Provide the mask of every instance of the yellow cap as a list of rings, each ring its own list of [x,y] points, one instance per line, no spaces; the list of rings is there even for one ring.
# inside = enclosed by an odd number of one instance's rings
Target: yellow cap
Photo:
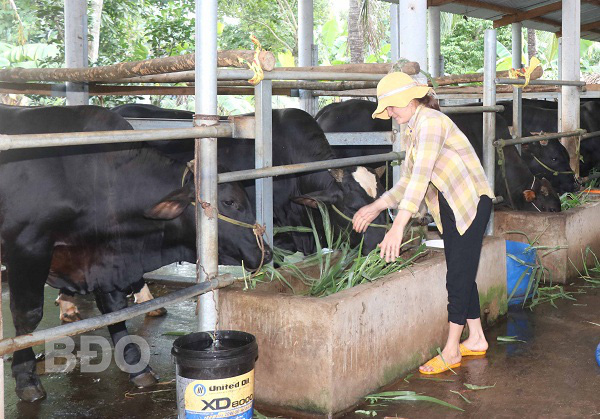
[[[378,106],[372,116],[373,119],[377,118],[382,119],[391,119],[386,111],[387,106],[406,107],[412,99],[421,98],[425,96],[431,89],[429,86],[418,83],[411,77],[405,73],[401,72],[394,72],[388,74],[381,79],[377,86],[377,92]]]

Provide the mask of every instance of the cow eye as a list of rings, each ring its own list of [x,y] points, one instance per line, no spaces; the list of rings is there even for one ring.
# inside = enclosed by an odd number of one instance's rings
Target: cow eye
[[[557,161],[557,158],[552,158],[552,161]]]
[[[223,204],[227,206],[233,206],[234,202],[235,201],[229,200],[226,200],[222,201]]]

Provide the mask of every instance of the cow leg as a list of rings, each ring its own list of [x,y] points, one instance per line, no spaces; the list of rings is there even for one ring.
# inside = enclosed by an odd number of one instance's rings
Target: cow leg
[[[134,294],[134,303],[138,304],[149,301],[153,299],[153,297],[144,279],[143,278],[136,283],[132,285],[132,290]],[[163,316],[167,314],[167,310],[163,307],[146,313],[146,317],[159,317]]]
[[[116,291],[109,293],[96,292],[95,296],[97,305],[102,314],[106,314],[123,309],[127,307],[127,297],[125,292]],[[138,387],[147,387],[156,384],[159,379],[148,364],[142,371],[130,374],[130,380]],[[125,346],[124,351],[123,358],[128,365],[134,365],[138,363],[141,357],[140,349],[136,344],[130,343]],[[125,322],[121,322],[107,326],[115,347],[120,340],[128,335]]]
[[[10,308],[17,336],[33,333],[43,316],[43,310],[44,284],[49,272],[50,258],[46,261],[31,257],[16,257],[12,255],[6,259],[9,267],[8,275],[10,291]],[[35,355],[32,347],[15,351],[12,362],[12,374],[16,381],[16,394],[21,400],[31,402],[45,398],[46,393],[35,371],[36,367]]]
[[[78,321],[83,320],[79,312],[75,302],[75,296],[74,294],[64,290],[60,290],[57,298],[54,303],[59,307],[60,314],[59,315],[61,322],[65,323],[69,323]]]

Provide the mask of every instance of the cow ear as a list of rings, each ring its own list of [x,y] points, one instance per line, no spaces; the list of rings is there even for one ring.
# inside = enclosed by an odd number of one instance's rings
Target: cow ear
[[[544,196],[546,197],[550,195],[550,192],[551,184],[546,178],[542,178],[541,180],[540,193]]]
[[[378,167],[375,169],[375,173],[378,178],[382,178],[386,171],[386,165]]]
[[[535,200],[536,196],[535,192],[533,190],[527,189],[529,190],[524,190],[523,193],[524,199],[528,202],[532,202]]]
[[[176,218],[182,214],[184,210],[188,207],[194,198],[193,189],[188,185],[187,185],[170,193],[158,202],[144,212],[144,217],[157,220],[171,220]]]
[[[339,183],[342,183],[344,175],[344,170],[342,169],[329,169],[329,172],[334,179]]]
[[[335,204],[341,197],[341,191],[331,191],[317,191],[291,198],[291,201],[295,203],[313,208],[318,208],[319,203],[324,204]]]

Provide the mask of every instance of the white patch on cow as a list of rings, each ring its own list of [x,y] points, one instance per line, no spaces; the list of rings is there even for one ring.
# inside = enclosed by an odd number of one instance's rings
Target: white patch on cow
[[[356,170],[352,175],[353,177],[365,191],[369,196],[375,199],[377,196],[377,179],[375,175],[366,168],[362,166],[358,166]]]
[[[153,297],[147,285],[148,284],[144,284],[143,288],[137,293],[134,294],[134,300],[136,304],[137,304],[149,301],[153,299]]]

